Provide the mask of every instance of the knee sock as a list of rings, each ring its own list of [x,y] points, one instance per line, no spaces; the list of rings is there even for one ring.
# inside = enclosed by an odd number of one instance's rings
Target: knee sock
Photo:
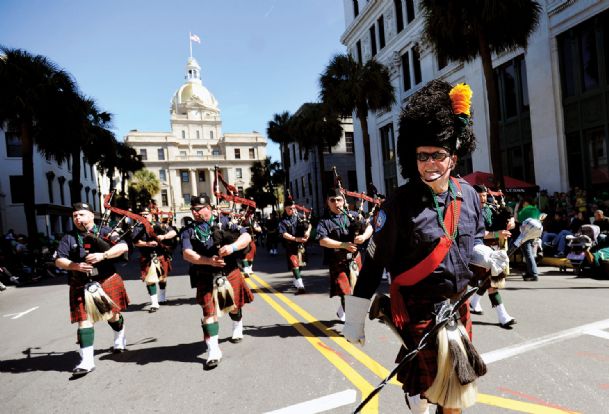
[[[83,348],[93,346],[94,342],[94,329],[95,328],[92,327],[88,328],[79,328],[77,332],[78,339],[80,347],[81,348]]]
[[[202,323],[202,327],[204,335],[206,338],[214,336],[217,336],[219,332],[219,322],[215,322],[210,324]]]
[[[120,332],[123,328],[124,323],[124,319],[122,315],[120,313],[118,321],[112,322],[108,321],[108,323],[112,329],[116,332]]]
[[[242,310],[240,309],[236,312],[238,313],[229,313],[229,317],[234,321],[240,321],[242,318]]]
[[[492,307],[496,307],[502,304],[502,300],[501,296],[499,292],[495,292],[493,293],[489,293],[489,295],[488,295],[492,305]]]
[[[157,292],[157,288],[156,284],[152,284],[150,285],[146,285],[146,287],[150,296],[155,295]]]
[[[166,289],[167,282],[160,282],[158,283],[159,289],[163,290]]]
[[[293,268],[292,271],[293,275],[295,279],[300,279],[301,277],[301,275],[300,268]]]
[[[245,268],[249,266],[250,266],[250,264],[248,260],[243,260],[243,267]]]

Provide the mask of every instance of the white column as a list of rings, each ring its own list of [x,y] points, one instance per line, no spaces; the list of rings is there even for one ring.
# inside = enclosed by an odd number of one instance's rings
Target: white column
[[[197,188],[197,178],[198,180],[197,174],[197,170],[195,169],[190,169],[191,183],[191,196],[195,196],[198,195]]]

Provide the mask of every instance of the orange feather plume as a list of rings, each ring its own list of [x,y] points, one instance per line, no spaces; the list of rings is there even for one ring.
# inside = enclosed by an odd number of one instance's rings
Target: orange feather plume
[[[461,83],[453,87],[449,93],[452,104],[453,111],[457,116],[462,114],[470,116],[471,98],[473,94],[472,90],[467,84]]]

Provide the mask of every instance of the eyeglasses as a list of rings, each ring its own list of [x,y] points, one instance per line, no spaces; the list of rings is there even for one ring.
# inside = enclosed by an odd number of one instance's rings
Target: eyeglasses
[[[343,198],[341,197],[330,197],[332,198],[328,198],[329,203],[330,202],[334,202],[332,203],[336,202],[343,201]]]
[[[431,153],[423,152],[418,152],[416,155],[417,160],[421,162],[425,162],[429,160],[431,158],[435,161],[444,161],[448,156],[449,158],[450,154],[445,152],[439,151]]]
[[[209,206],[207,205],[203,205],[205,206],[201,206],[195,207],[196,206],[191,206],[190,210],[192,211],[196,211],[197,212]]]

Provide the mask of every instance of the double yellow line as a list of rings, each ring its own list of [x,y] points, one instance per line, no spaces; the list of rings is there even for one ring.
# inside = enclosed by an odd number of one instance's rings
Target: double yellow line
[[[265,280],[250,272],[250,278],[246,279],[250,287],[258,290],[257,294],[291,325],[319,352],[343,373],[345,377],[359,390],[362,399],[374,389],[373,385],[366,380],[353,368],[333,350],[324,344],[306,327],[273,298],[277,298],[291,309],[308,323],[315,327],[350,355],[357,360],[379,378],[384,379],[389,375],[389,371],[372,358],[314,317],[309,313],[269,285]],[[538,414],[553,414],[576,413],[538,404],[530,403],[479,393],[477,401],[482,404],[503,408],[525,413]],[[372,414],[378,414],[379,402],[377,394],[363,409],[361,413]],[[401,385],[393,378],[390,384],[395,385]],[[273,295],[261,291],[260,286]]]

